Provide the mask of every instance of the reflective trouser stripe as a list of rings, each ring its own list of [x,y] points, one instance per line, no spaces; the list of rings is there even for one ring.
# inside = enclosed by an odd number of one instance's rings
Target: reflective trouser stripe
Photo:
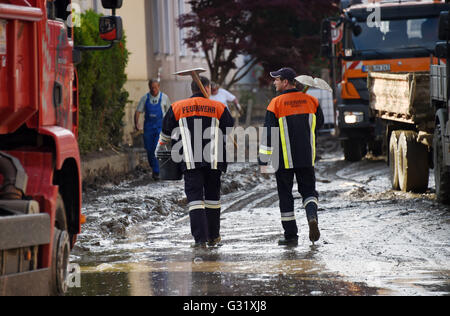
[[[289,212],[285,213],[282,213],[281,215],[282,219],[281,217],[282,222],[294,221],[296,220],[295,213],[296,212]]]
[[[304,203],[304,207],[305,207],[309,204],[311,203],[315,203],[317,205],[319,204],[318,199],[315,197],[309,197],[311,198],[307,198]]]
[[[293,169],[293,166],[291,148],[289,135],[289,131],[286,117],[284,117],[279,119],[280,131],[281,140],[282,144],[283,154],[284,159],[285,169]]]
[[[182,118],[179,122],[180,129],[182,138],[184,154],[185,158],[185,162],[188,170],[195,169],[195,164],[193,156],[193,151],[189,129],[187,127],[187,122],[186,118]]]
[[[310,118],[309,120],[311,128],[311,140],[312,158],[312,162],[313,166],[315,165],[316,155],[316,137],[315,133],[316,127],[316,123],[317,119],[315,114],[310,114]]]
[[[193,201],[188,204],[188,207],[189,211],[200,210],[205,209],[205,205],[204,201]]]
[[[205,201],[205,207],[208,209],[221,209],[221,202],[219,201],[207,201],[209,200]]]

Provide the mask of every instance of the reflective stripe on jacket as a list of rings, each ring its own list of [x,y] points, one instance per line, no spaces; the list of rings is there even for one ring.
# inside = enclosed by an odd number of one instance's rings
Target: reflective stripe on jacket
[[[227,127],[234,127],[234,120],[226,106],[219,102],[208,99],[195,94],[192,98],[180,101],[173,104],[164,118],[161,136],[161,140],[165,142],[170,141],[172,133],[175,128],[179,128],[180,135],[178,141],[182,141],[183,170],[189,170],[206,167],[216,170],[226,171],[226,146],[223,135],[226,135]]]
[[[302,168],[314,166],[316,157],[316,130],[322,126],[324,121],[323,113],[320,107],[318,99],[297,90],[289,90],[272,100],[267,110],[264,132],[260,148],[260,163],[263,164],[268,161],[268,157],[278,150],[280,165],[286,169]],[[272,128],[279,128],[279,148],[275,148],[277,144],[272,144]]]

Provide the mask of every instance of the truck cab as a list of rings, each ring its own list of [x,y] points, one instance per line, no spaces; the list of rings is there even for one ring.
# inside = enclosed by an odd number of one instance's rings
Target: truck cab
[[[366,155],[368,148],[376,154],[381,154],[384,145],[380,136],[383,127],[379,125],[369,107],[369,93],[367,87],[368,72],[390,72],[394,73],[425,72],[430,70],[430,56],[434,50],[437,39],[437,31],[440,12],[449,8],[448,4],[436,1],[432,2],[412,2],[388,3],[382,2],[361,4],[361,1],[342,1],[341,16],[335,20],[336,29],[343,33],[342,40],[334,44],[329,41],[322,46],[328,46],[328,56],[332,58],[332,73],[336,84],[335,95],[339,136],[344,149],[345,159],[349,161],[359,161]]]

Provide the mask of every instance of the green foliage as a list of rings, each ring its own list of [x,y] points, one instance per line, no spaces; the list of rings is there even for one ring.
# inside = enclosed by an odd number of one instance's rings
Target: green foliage
[[[125,38],[119,43],[114,45],[112,49],[101,51],[91,51],[83,52],[82,63],[77,66],[79,82],[80,123],[79,136],[80,152],[85,153],[95,151],[110,144],[119,145],[122,140],[124,109],[128,101],[128,93],[123,87],[127,80],[125,69],[128,61],[129,53],[126,48],[126,42]],[[75,44],[86,46],[102,46],[107,45],[99,36],[99,15],[93,11],[88,11],[81,16],[81,27],[74,29]]]

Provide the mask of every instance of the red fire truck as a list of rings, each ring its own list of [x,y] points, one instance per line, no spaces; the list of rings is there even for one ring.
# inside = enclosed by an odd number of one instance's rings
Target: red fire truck
[[[0,0],[0,295],[62,295],[67,289],[66,278],[70,252],[80,232],[82,218],[81,211],[82,197],[80,159],[77,139],[79,126],[78,81],[76,67],[81,57],[81,51],[108,49],[122,37],[122,21],[114,12],[122,6],[122,0],[102,0],[103,8],[112,9],[113,15],[102,17],[99,24],[101,38],[111,43],[101,47],[75,47],[72,29],[72,4],[70,0]]]

